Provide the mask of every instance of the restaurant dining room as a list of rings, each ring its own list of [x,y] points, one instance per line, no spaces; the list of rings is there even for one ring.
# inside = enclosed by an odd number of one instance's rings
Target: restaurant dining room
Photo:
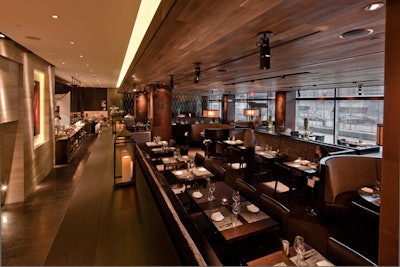
[[[399,129],[400,39],[398,33],[400,2],[396,0],[363,0],[345,1],[313,0],[172,0],[60,1],[42,0],[26,3],[19,0],[4,0],[0,6],[0,150],[1,206],[1,266],[341,266],[399,266]]]

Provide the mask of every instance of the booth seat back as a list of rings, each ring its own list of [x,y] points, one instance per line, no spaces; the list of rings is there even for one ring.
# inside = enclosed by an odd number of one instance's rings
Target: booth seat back
[[[321,164],[324,170],[324,201],[327,203],[334,203],[337,196],[342,193],[357,190],[361,187],[368,185],[374,185],[377,179],[380,179],[381,173],[381,158],[376,158],[360,156],[346,155],[347,156],[330,157],[325,159]]]
[[[207,123],[203,124],[192,124],[191,127],[191,140],[197,140],[197,141],[202,139],[202,136],[199,134],[202,132],[206,130],[204,129],[213,128],[232,129],[233,127],[233,126],[228,124],[212,123]]]

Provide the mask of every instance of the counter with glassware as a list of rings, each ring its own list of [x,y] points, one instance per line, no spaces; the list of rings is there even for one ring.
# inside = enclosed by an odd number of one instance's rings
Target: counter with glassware
[[[75,153],[79,148],[82,143],[86,140],[87,134],[91,132],[91,124],[86,124],[80,121],[70,126],[57,126],[55,129],[55,137],[56,143],[55,147],[56,165],[67,164],[71,160]]]

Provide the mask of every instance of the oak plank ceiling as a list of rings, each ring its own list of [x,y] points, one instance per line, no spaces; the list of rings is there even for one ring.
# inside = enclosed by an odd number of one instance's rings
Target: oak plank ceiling
[[[120,91],[130,91],[134,84],[141,86],[159,83],[168,85],[172,73],[175,84],[173,92],[221,92],[263,92],[281,90],[301,90],[311,88],[330,88],[360,85],[383,85],[384,57],[385,7],[375,11],[367,11],[363,8],[372,1],[336,1],[322,0],[291,1],[277,0],[270,1],[260,0],[190,0],[177,0],[138,62],[133,66]],[[259,40],[258,33],[267,30],[272,31],[274,36],[270,37],[271,55],[271,69],[261,70],[259,66],[259,48],[256,44]],[[341,40],[340,35],[347,31],[364,28],[373,29],[373,33],[368,36]],[[194,84],[194,68],[196,62],[201,63],[200,83]]]

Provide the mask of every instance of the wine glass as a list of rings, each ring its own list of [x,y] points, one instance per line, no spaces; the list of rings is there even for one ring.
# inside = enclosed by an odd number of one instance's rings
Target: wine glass
[[[240,202],[235,201],[234,203],[233,201],[232,207],[232,211],[234,218],[232,222],[232,225],[235,226],[237,221],[238,214],[240,213]]]
[[[304,258],[305,249],[304,244],[304,238],[300,236],[296,236],[294,242],[293,247],[295,251],[297,254],[297,259],[296,257],[297,264],[295,265],[300,266],[301,266]]]
[[[234,202],[238,202],[240,199],[240,195],[239,191],[234,191],[236,192],[233,192],[232,198]]]
[[[208,200],[212,200],[214,199],[214,195],[213,194],[215,191],[216,190],[215,185],[214,183],[210,182],[209,185],[208,190],[210,194],[209,193],[209,197]]]

